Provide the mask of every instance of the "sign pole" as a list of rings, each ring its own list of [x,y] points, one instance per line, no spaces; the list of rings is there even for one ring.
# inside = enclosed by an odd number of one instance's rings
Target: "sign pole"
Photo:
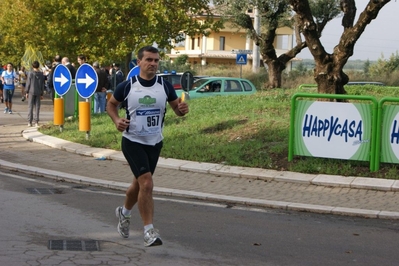
[[[247,63],[247,55],[253,52],[251,51],[253,50],[232,50],[232,53],[235,54],[236,54],[236,64],[240,65],[240,78],[242,78],[242,65],[246,65]]]
[[[76,79],[75,77],[76,85],[76,89],[80,97],[84,98],[86,101],[79,101],[79,131],[86,131],[86,139],[89,139],[90,133],[90,124],[91,120],[90,113],[91,98],[94,94],[96,90],[98,83],[98,76],[95,70],[90,64],[84,63],[78,69],[76,73]]]

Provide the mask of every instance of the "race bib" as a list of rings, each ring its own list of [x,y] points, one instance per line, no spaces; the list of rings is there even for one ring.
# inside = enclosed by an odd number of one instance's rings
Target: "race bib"
[[[161,127],[162,121],[160,121],[161,119],[161,113],[160,109],[139,109],[137,110],[136,111],[136,126],[137,131],[136,134],[140,136],[146,136],[150,135],[161,134]]]
[[[5,78],[5,84],[8,85],[13,85],[14,83],[13,82],[13,78]]]

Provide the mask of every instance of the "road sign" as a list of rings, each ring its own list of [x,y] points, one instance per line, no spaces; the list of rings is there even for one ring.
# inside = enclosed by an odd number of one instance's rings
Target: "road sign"
[[[81,97],[86,99],[89,98],[94,94],[98,84],[98,77],[96,72],[94,68],[90,65],[86,63],[83,63],[78,69],[76,73],[75,82],[76,88],[78,93]]]
[[[70,88],[72,83],[72,76],[69,70],[65,65],[59,64],[58,64],[54,70],[53,81],[53,86],[55,91],[58,95],[62,96],[66,94]]]
[[[234,49],[230,51],[234,54],[252,54],[253,52],[253,50],[244,50],[238,49]]]
[[[236,60],[236,64],[242,65],[246,65],[247,63],[247,54],[237,54]]]
[[[183,73],[180,79],[180,84],[184,91],[189,91],[192,86],[194,80],[193,75],[190,71],[187,71]]]
[[[129,72],[126,78],[126,80],[128,80],[132,77],[136,75],[139,75],[140,71],[140,70],[139,66],[136,66],[132,68]]]
[[[136,66],[137,66],[137,59],[134,59],[130,61],[129,64],[129,68],[130,70]]]

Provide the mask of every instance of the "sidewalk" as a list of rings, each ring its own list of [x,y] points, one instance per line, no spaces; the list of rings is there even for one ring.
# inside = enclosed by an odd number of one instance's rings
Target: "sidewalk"
[[[159,195],[168,195],[198,199],[204,199],[231,204],[238,204],[279,209],[386,219],[399,219],[399,181],[367,178],[304,174],[252,168],[234,167],[223,165],[161,158],[154,176],[154,194]],[[23,172],[54,179],[124,190],[127,188],[133,177],[121,152],[104,149],[93,148],[41,134],[36,128],[27,128],[27,102],[21,102],[18,94],[14,99],[13,114],[3,114],[2,107],[0,114],[0,168]],[[42,104],[41,121],[52,121],[52,105],[50,99],[45,99]]]

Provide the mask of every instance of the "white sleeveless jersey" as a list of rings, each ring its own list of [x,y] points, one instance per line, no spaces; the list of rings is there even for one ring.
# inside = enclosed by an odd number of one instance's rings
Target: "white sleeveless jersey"
[[[130,90],[126,97],[128,103],[127,110],[130,120],[130,124],[127,130],[123,132],[123,136],[132,141],[147,145],[151,145],[153,146],[163,140],[163,136],[162,133],[166,108],[167,96],[164,88],[163,79],[160,79],[162,83],[156,82],[152,87],[145,87],[141,85],[139,81],[131,79],[130,82]]]

